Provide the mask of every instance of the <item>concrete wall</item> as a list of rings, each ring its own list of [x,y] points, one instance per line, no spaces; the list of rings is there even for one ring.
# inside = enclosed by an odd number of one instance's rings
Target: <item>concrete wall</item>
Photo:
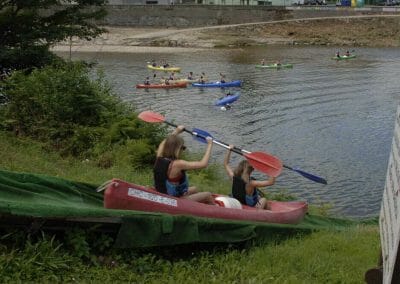
[[[180,27],[178,28],[231,24],[274,21],[278,20],[341,16],[376,14],[400,14],[400,8],[361,8],[339,7],[304,7],[246,6],[228,6],[206,5],[112,5],[107,6],[108,16],[99,24],[115,26],[160,27]]]

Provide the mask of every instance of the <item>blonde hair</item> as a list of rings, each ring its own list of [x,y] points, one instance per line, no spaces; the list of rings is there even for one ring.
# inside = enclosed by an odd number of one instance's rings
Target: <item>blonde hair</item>
[[[184,144],[184,141],[182,137],[177,135],[172,134],[168,136],[165,140],[164,146],[162,151],[161,154],[162,157],[172,159],[177,159],[179,156],[180,151]]]
[[[240,177],[247,183],[249,182],[250,175],[251,173],[254,169],[249,163],[247,160],[242,160],[235,169],[234,171],[234,175]]]

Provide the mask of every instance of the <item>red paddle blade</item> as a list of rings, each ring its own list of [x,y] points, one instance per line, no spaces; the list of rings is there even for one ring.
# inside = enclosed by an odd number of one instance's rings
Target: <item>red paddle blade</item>
[[[281,161],[277,158],[271,155],[261,152],[252,152],[250,153],[245,153],[244,155],[248,160],[251,166],[252,166],[256,169],[269,175],[270,176],[275,177],[279,176],[283,168],[283,165]]]
[[[138,118],[146,122],[154,123],[163,122],[165,121],[165,117],[158,113],[157,113],[150,111],[142,111],[138,116]]]

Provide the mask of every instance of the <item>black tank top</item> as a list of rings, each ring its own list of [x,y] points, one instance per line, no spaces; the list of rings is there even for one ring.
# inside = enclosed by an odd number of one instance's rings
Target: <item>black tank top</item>
[[[167,178],[168,180],[168,171],[171,160],[166,158],[160,157],[158,157],[155,162],[153,169],[154,183],[154,185],[157,191],[163,193],[167,194],[166,183]]]
[[[245,204],[246,204],[246,184],[241,177],[233,176],[232,191],[232,197],[236,198],[235,199],[239,200],[240,203]]]

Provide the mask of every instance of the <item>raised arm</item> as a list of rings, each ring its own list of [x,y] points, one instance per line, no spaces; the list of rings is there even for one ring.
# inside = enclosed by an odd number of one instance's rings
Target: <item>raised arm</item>
[[[174,163],[176,167],[177,167],[182,170],[189,170],[206,168],[208,164],[211,154],[213,144],[211,136],[206,138],[207,142],[207,147],[205,152],[201,160],[199,161],[192,161],[178,160]]]
[[[258,188],[270,186],[274,184],[276,179],[275,177],[271,177],[267,180],[251,180],[250,182],[251,186]]]
[[[231,154],[231,150],[232,150],[234,146],[232,145],[230,145],[228,150],[225,155],[224,164],[225,169],[227,173],[230,178],[233,178],[234,174],[232,169],[229,164]]]

